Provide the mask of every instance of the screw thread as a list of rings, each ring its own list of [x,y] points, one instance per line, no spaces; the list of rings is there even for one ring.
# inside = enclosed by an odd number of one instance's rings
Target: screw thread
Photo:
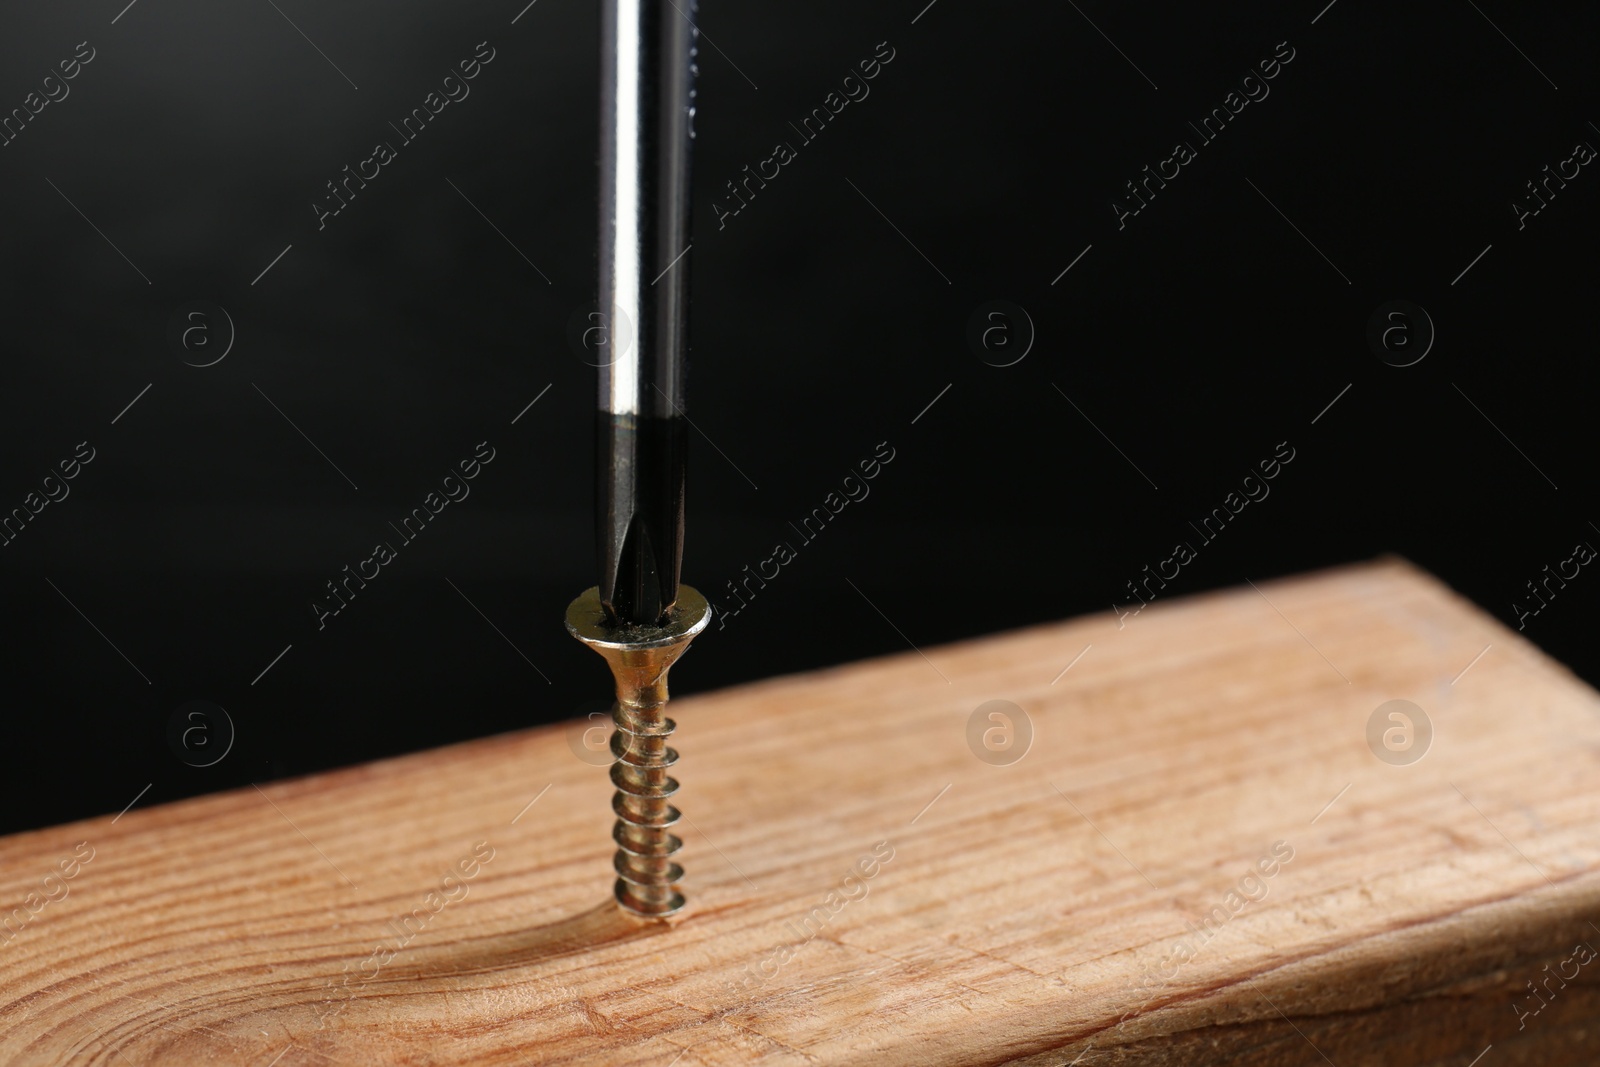
[[[612,711],[616,728],[611,737],[611,750],[616,759],[609,774],[616,787],[612,807],[617,817],[612,836],[618,846],[613,863],[618,876],[614,890],[619,905],[637,914],[653,917],[669,916],[684,907],[684,898],[675,885],[684,876],[683,868],[673,860],[683,841],[671,831],[682,815],[670,802],[680,785],[668,772],[678,759],[678,753],[666,743],[677,725],[664,715],[665,700],[651,705],[619,700]]]

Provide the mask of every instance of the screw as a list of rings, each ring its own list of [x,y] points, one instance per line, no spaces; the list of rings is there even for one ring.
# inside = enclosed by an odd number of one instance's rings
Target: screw
[[[663,919],[680,912],[686,901],[676,884],[683,878],[683,869],[673,858],[683,843],[671,830],[682,815],[669,801],[680,785],[669,773],[679,754],[666,743],[677,727],[664,713],[668,698],[667,673],[710,619],[710,605],[690,586],[680,586],[677,603],[661,625],[639,625],[612,621],[601,604],[597,587],[588,590],[568,607],[566,625],[574,637],[601,655],[612,671],[617,689],[611,750],[616,759],[609,774],[617,790],[611,803],[617,818],[612,835],[618,847],[613,863],[618,876],[613,892],[620,907],[636,916]]]

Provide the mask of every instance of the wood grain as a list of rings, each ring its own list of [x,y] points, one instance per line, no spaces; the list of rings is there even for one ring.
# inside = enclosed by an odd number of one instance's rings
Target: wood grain
[[[1152,606],[1122,627],[1100,615],[676,701],[689,914],[674,926],[637,924],[610,906],[610,782],[571,752],[563,728],[533,730],[345,770],[0,839],[0,909],[23,908],[0,939],[0,1062],[11,1064],[636,1064],[642,1067],[751,1064],[1455,1064],[1504,1065],[1596,1062],[1600,966],[1572,963],[1577,943],[1600,945],[1600,698],[1535,648],[1406,563],[1383,562]],[[1397,697],[1425,708],[1435,730],[1427,756],[1406,767],[1379,762],[1365,740],[1373,709]],[[1035,730],[1028,754],[1008,767],[980,762],[966,741],[972,710],[993,698],[1019,704]]]

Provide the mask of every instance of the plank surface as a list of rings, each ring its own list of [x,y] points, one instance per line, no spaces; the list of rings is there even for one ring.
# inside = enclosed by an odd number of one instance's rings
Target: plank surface
[[[637,924],[610,906],[610,788],[604,769],[576,759],[563,728],[532,730],[357,768],[0,838],[0,1061],[9,1064],[680,1064],[1414,1064],[1499,1065],[1593,1063],[1600,1044],[1600,966],[1587,966],[1600,939],[1600,699],[1559,665],[1418,570],[1389,561],[1152,606],[1133,619],[1095,616],[676,701],[689,913],[675,926]],[[1405,766],[1380,762],[1367,742],[1369,716],[1394,698],[1423,707],[1434,728],[1426,756]],[[1006,766],[980,761],[967,739],[974,708],[997,698],[1021,706],[1033,728],[1026,756]]]

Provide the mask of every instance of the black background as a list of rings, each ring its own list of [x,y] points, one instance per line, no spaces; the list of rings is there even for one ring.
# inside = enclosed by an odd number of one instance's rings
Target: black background
[[[673,674],[680,694],[1092,611],[1105,611],[1282,441],[1296,452],[1272,486],[1168,585],[1167,597],[1396,552],[1424,566],[1510,624],[1526,583],[1599,536],[1590,499],[1591,251],[1600,178],[1589,166],[1520,231],[1510,203],[1581,140],[1600,145],[1591,56],[1596,10],[1470,2],[1172,5],[826,1],[802,5],[708,3],[703,9],[693,252],[692,449],[686,579],[722,603],[725,583],[759,560],[883,441],[896,457],[836,521]],[[0,671],[7,759],[0,830],[119,810],[150,782],[143,805],[561,719],[599,706],[609,684],[601,663],[562,631],[563,606],[592,582],[590,429],[594,378],[566,337],[594,294],[598,13],[586,2],[331,5],[98,0],[68,5],[10,5],[0,18],[0,110],[15,107],[85,39],[96,57],[0,154],[5,359],[0,369],[0,509],[9,512],[85,439],[97,458],[0,553],[5,636]],[[349,607],[318,629],[311,603],[485,439],[496,459]],[[1295,59],[1121,231],[1110,202],[1285,40]],[[311,204],[483,40],[496,58],[322,231]],[[1527,625],[1526,635],[1593,682],[1600,670],[1588,622],[1600,580],[1583,573]],[[238,732],[229,756],[208,769],[182,764],[165,739],[173,710],[195,698],[225,706]],[[1438,338],[1420,364],[1389,367],[1365,343],[1369,315],[1396,298],[1426,307]],[[995,298],[1025,307],[1038,336],[1020,364],[990,367],[967,344],[969,316]],[[208,368],[167,340],[174,313],[196,299],[225,306],[237,333],[227,358]],[[895,57],[812,145],[791,128],[886,40]],[[719,231],[711,200],[783,140],[799,157]]]

